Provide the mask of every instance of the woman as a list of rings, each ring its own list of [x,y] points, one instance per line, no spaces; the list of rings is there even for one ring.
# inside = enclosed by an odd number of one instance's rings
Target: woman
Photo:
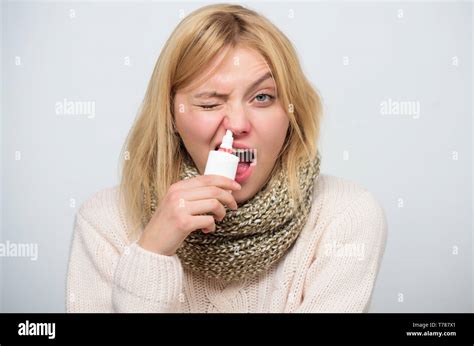
[[[67,312],[367,312],[386,239],[386,224],[384,212],[371,193],[358,184],[328,175],[320,175],[320,156],[317,147],[321,117],[320,98],[303,74],[295,52],[289,40],[269,21],[253,11],[237,5],[210,5],[193,12],[180,23],[166,43],[155,66],[140,113],[127,139],[121,185],[98,192],[83,204],[77,214],[67,280]],[[235,181],[221,176],[203,174],[209,151],[218,148],[227,129],[234,134],[234,149],[251,151],[250,160],[241,159]]]

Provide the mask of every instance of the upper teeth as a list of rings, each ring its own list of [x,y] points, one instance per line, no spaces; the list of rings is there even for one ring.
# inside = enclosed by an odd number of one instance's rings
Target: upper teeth
[[[233,152],[233,154],[239,157],[241,163],[242,162],[253,162],[255,156],[252,149],[234,149]]]
[[[232,151],[233,154],[239,157],[241,163],[242,162],[253,162],[255,158],[255,153],[253,151],[257,149],[245,148],[233,148]],[[220,145],[219,144],[216,148],[217,151],[220,147]]]

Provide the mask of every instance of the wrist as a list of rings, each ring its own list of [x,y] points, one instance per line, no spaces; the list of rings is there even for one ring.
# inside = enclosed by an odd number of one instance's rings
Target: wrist
[[[148,251],[167,256],[172,256],[176,253],[176,249],[172,248],[168,246],[162,246],[163,242],[158,239],[150,239],[149,235],[145,232],[144,231],[138,242],[137,243],[140,247]]]

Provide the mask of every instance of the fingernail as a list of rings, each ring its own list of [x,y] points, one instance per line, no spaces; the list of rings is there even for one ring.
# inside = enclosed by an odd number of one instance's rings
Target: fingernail
[[[241,189],[241,185],[236,182],[234,182],[234,186],[238,189],[240,190]]]

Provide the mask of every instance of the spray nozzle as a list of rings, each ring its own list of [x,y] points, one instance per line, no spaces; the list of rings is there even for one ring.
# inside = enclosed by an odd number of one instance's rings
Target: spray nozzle
[[[232,149],[233,139],[233,134],[231,130],[227,130],[226,133],[223,138],[222,143],[220,146],[220,148],[227,149]]]

